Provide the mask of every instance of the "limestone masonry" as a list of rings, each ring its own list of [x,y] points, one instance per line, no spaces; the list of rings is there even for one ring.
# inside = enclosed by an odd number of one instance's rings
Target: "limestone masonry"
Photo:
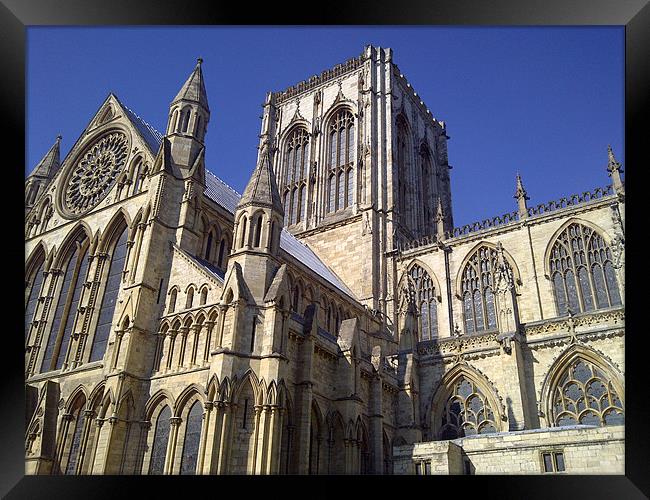
[[[210,110],[200,60],[170,105],[166,133],[157,131],[110,93],[62,162],[59,138],[26,180],[25,371],[27,396],[25,454],[26,474],[465,474],[624,473],[624,240],[625,200],[622,170],[611,149],[594,171],[595,178],[611,177],[607,186],[532,207],[521,178],[514,179],[515,211],[462,227],[453,224],[446,124],[435,118],[394,63],[392,50],[368,46],[359,56],[281,92],[266,94],[257,163],[241,196],[207,169],[204,161]]]

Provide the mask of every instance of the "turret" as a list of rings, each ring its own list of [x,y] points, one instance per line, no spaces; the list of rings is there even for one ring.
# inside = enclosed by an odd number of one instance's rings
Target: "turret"
[[[36,201],[48,185],[60,167],[60,144],[62,137],[59,135],[53,145],[27,178],[25,182],[25,207],[27,213],[34,205]]]
[[[175,166],[179,168],[184,178],[189,176],[204,145],[204,140],[210,116],[210,113],[201,65],[203,60],[199,58],[194,69],[172,102],[170,106],[166,138],[169,142],[171,158]]]
[[[263,142],[260,148],[258,163],[245,189],[236,209],[233,242],[233,250],[230,260],[239,262],[244,272],[244,276],[256,298],[263,297],[270,279],[277,268],[276,256],[278,255],[280,244],[280,236],[283,225],[284,213],[271,164],[271,152],[268,142]]]

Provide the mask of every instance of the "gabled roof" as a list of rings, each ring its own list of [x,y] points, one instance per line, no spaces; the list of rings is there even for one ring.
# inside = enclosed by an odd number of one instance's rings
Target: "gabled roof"
[[[310,248],[296,238],[284,228],[281,230],[280,247],[290,255],[354,300],[357,300],[355,296],[332,270],[328,268]],[[237,192],[212,173],[206,169],[206,187],[203,193],[209,198],[233,214],[235,213],[238,204],[241,197]]]
[[[147,144],[154,155],[158,152],[163,136],[159,131],[145,121],[129,108],[115,96],[119,103],[124,109],[130,121],[131,121]]]

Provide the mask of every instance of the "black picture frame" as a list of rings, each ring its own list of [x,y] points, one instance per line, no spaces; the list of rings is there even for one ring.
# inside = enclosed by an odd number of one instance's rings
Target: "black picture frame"
[[[18,183],[25,170],[25,71],[26,27],[36,25],[107,25],[306,24],[517,25],[625,25],[625,115],[626,201],[632,245],[627,247],[627,260],[633,270],[640,243],[635,243],[644,212],[637,201],[643,185],[640,178],[646,133],[643,126],[650,94],[650,9],[647,0],[547,0],[543,2],[531,0],[470,0],[414,2],[364,1],[345,7],[317,8],[318,18],[308,14],[310,5],[270,4],[266,7],[218,5],[194,1],[142,0],[138,2],[119,0],[3,0],[0,4],[0,59],[3,63],[0,97],[2,115],[4,150],[14,153],[3,161],[8,189],[4,191],[5,207],[9,208],[9,192],[22,199]],[[626,340],[626,411],[625,476],[474,476],[462,478],[463,483],[453,483],[458,477],[411,477],[381,476],[334,478],[176,477],[24,477],[24,395],[23,344],[11,326],[3,333],[12,340],[6,350],[1,381],[3,406],[0,457],[0,493],[7,498],[49,498],[90,496],[96,498],[143,495],[148,498],[167,496],[176,488],[186,495],[189,487],[204,495],[227,495],[233,485],[244,491],[232,494],[249,496],[256,490],[292,496],[410,495],[423,493],[429,495],[441,495],[440,486],[454,486],[451,495],[475,494],[481,497],[516,498],[647,498],[650,494],[648,419],[648,400],[643,369],[645,331],[638,303],[643,295],[633,293],[637,286],[633,276],[627,280],[626,319],[630,326]],[[23,224],[13,213],[16,209],[4,211],[11,258],[5,264],[5,312],[22,307],[21,293],[12,293],[12,277],[19,281],[24,263],[18,236],[24,234]],[[20,322],[9,315],[9,326]],[[602,126],[608,127],[607,117],[603,116]]]

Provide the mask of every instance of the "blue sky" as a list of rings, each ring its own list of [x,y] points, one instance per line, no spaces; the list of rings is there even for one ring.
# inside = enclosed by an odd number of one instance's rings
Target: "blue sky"
[[[206,166],[241,193],[255,164],[263,99],[268,90],[278,91],[361,53],[366,44],[393,48],[397,65],[436,118],[447,123],[454,221],[457,226],[515,210],[515,174],[520,172],[533,205],[610,183],[606,173],[607,145],[611,144],[619,161],[624,162],[624,27],[264,27],[128,27],[124,28],[28,27],[27,36],[26,172],[30,171],[51,146],[58,134],[63,135],[62,154],[67,153],[110,91],[114,92],[124,103],[160,131],[165,131],[169,103],[194,67],[197,56],[204,59],[203,68],[212,115],[206,140]]]

